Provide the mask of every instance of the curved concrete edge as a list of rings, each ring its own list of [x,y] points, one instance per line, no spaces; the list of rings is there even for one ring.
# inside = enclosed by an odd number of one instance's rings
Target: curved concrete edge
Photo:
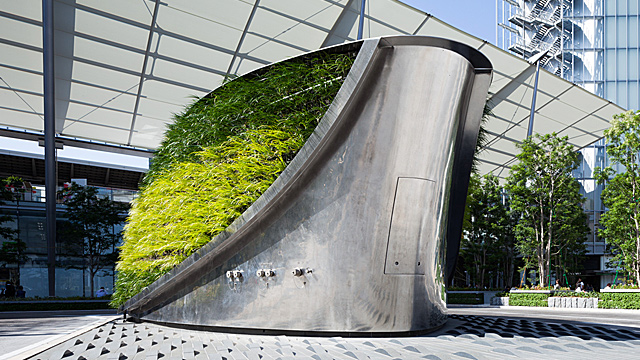
[[[99,320],[80,329],[69,334],[56,336],[51,338],[12,352],[2,356],[0,356],[0,360],[20,360],[29,359],[52,348],[92,330],[105,324],[118,319],[122,319],[122,316],[115,315],[105,320]]]

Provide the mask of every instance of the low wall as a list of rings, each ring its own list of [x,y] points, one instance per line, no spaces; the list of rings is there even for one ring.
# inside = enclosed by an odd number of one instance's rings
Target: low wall
[[[548,307],[567,308],[598,308],[598,298],[569,297],[548,297]]]
[[[482,296],[483,300],[483,304],[491,304],[492,298],[500,291],[475,291],[469,290],[471,291],[459,290],[455,290],[453,291],[447,291],[448,294],[478,294],[478,296]]]
[[[492,305],[503,306],[509,306],[509,297],[492,297],[490,301],[491,306]]]
[[[7,311],[42,311],[65,310],[87,310],[110,309],[112,308],[109,306],[110,300],[42,300],[36,301],[23,300],[19,301],[0,301],[0,312]]]

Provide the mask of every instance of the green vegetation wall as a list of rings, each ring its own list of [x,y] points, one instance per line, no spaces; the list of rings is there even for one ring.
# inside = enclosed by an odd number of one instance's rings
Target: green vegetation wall
[[[335,97],[355,58],[356,53],[336,54],[320,53],[274,65],[228,83],[193,104],[175,118],[175,122],[169,126],[164,139],[152,162],[150,170],[142,184],[138,198],[133,202],[126,227],[117,270],[117,280],[112,305],[120,305],[210,241],[240,215],[273,183],[309,137]]]

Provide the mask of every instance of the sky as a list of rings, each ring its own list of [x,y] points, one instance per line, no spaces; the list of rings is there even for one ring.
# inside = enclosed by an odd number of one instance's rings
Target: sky
[[[449,24],[481,39],[489,42],[495,45],[496,39],[496,0],[442,0],[438,1],[434,0],[399,0],[405,3],[416,8],[432,15]]]

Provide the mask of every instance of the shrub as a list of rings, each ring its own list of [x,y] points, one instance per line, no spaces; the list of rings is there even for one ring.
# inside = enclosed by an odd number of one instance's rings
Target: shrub
[[[484,295],[481,293],[447,293],[447,304],[484,304]]]
[[[163,142],[155,156],[137,199],[133,203],[125,230],[112,306],[119,306],[201,247],[222,231],[251,205],[272,184],[308,138],[334,98],[351,66],[356,53],[344,54],[319,54],[313,58],[297,59],[266,68],[250,76],[231,81],[193,104],[181,114],[177,115],[173,124],[169,125]]]
[[[509,297],[509,306],[526,306],[543,307],[547,307],[548,303],[547,299],[549,298],[549,294],[536,294],[538,293],[531,294],[527,294],[511,293]]]
[[[640,293],[599,293],[598,296],[599,297],[598,308],[619,309],[640,309]]]
[[[65,310],[85,310],[108,309],[110,308],[108,301],[104,300],[105,301],[95,301],[87,302],[77,301],[71,302],[67,301],[55,302],[51,301],[33,302],[20,302],[12,303],[0,302],[0,311],[42,311]]]

